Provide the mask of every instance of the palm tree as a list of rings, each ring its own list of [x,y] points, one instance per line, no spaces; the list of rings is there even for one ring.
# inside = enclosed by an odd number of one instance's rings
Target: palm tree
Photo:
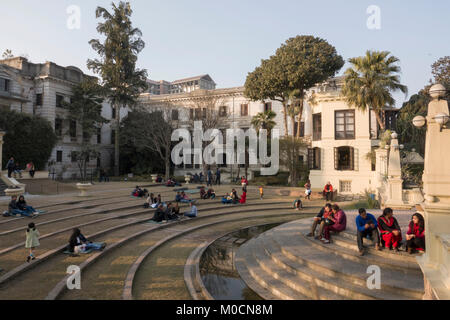
[[[268,130],[268,134],[270,135],[271,130],[275,127],[276,123],[273,119],[276,117],[276,113],[271,110],[270,110],[263,112],[259,113],[252,118],[251,123],[258,133],[260,129],[264,129]]]
[[[392,92],[399,90],[406,94],[407,92],[407,87],[401,84],[399,76],[400,71],[400,67],[395,64],[400,60],[394,56],[389,56],[391,52],[385,51],[368,51],[365,56],[352,58],[348,61],[353,65],[345,73],[345,78],[342,93],[345,97],[347,103],[361,110],[374,110],[377,121],[382,131],[385,131],[385,125],[382,120],[381,114],[386,106],[392,106],[396,103],[392,96]]]

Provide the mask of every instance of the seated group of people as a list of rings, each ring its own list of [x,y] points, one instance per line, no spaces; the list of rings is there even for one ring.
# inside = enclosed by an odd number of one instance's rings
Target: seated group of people
[[[376,250],[380,250],[384,247],[393,250],[399,251],[402,239],[401,230],[397,220],[393,215],[393,210],[390,208],[385,208],[382,215],[377,219],[371,214],[366,212],[365,208],[359,208],[359,214],[355,220],[357,231],[357,242],[360,255],[365,255],[363,243],[363,239],[369,237],[374,241]],[[307,234],[308,237],[314,237],[326,244],[330,244],[330,232],[340,233],[346,229],[346,213],[336,204],[327,203],[321,210],[318,215],[314,218],[310,233]],[[418,250],[425,251],[425,239],[424,218],[420,213],[416,213],[412,216],[406,236],[406,250],[411,254]],[[317,236],[314,235],[318,225],[319,231]]]
[[[246,202],[247,191],[246,187],[243,187],[242,189],[242,193],[243,192],[241,197],[238,196],[236,189],[233,188],[230,194],[227,193],[224,197],[223,195],[221,202],[224,204],[238,204],[236,203],[245,204]]]
[[[357,235],[358,248],[361,255],[364,255],[363,238],[370,237],[375,243],[375,249],[380,251],[383,247],[392,250],[399,251],[402,243],[402,232],[397,220],[393,215],[393,210],[390,208],[385,208],[381,216],[377,219],[371,214],[366,212],[365,208],[361,208],[356,219]],[[412,217],[406,235],[406,251],[412,254],[417,251],[425,251],[425,238],[424,217],[419,213],[415,213]]]
[[[141,198],[146,196],[147,194],[148,196],[148,191],[147,189],[143,189],[139,186],[136,186],[134,190],[133,190],[131,194],[132,196]]]
[[[162,203],[159,203],[152,219],[153,221],[158,222],[173,220],[178,220],[180,216],[180,209],[178,203],[175,203],[173,206],[171,202],[170,202],[166,205]]]
[[[175,201],[178,202],[185,203],[189,203],[195,200],[191,199],[190,199],[188,195],[183,191],[178,191],[175,197]]]
[[[216,195],[214,189],[210,188],[209,187],[207,191],[206,192],[204,187],[201,187],[200,190],[200,198],[203,199],[215,199]]]
[[[173,178],[169,178],[166,182],[166,186],[169,187],[181,186],[182,185]]]
[[[317,226],[319,226],[319,233],[315,238],[321,241],[326,244],[330,244],[330,232],[343,232],[346,228],[346,215],[344,211],[336,204],[331,205],[330,203],[327,203],[321,210],[318,215],[314,219],[313,224],[311,228],[311,232],[306,236],[314,237]]]
[[[23,195],[21,195],[17,201],[17,196],[12,196],[10,202],[8,206],[8,211],[4,212],[3,216],[14,216],[35,217],[39,215],[39,212],[31,206],[27,205],[27,203]]]
[[[148,197],[147,198],[146,202],[144,203],[144,207],[146,208],[153,207],[151,208],[156,208],[158,205],[162,203],[162,198],[160,194],[159,193],[157,197],[155,197],[153,193],[150,193]]]

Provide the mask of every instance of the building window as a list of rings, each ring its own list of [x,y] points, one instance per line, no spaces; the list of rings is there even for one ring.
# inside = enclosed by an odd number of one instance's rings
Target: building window
[[[350,171],[354,170],[354,149],[353,147],[345,146],[341,146],[343,147],[334,148],[335,156],[335,170],[342,171]]]
[[[101,167],[101,157],[99,157],[101,156],[97,157],[97,160],[96,167],[99,168]]]
[[[111,130],[111,138],[110,136],[111,140],[111,144],[114,145],[115,143],[115,132],[116,132],[115,130]]]
[[[97,144],[101,144],[101,128],[97,128]]]
[[[304,137],[304,122],[301,122],[300,125],[300,137]],[[296,120],[294,127],[294,136],[298,135],[297,134],[298,128],[298,123]]]
[[[90,140],[89,134],[85,131],[83,131],[83,142],[88,143]]]
[[[42,106],[43,104],[43,95],[41,94],[36,94],[36,106]]]
[[[248,116],[248,104],[241,104],[241,116]]]
[[[0,91],[2,91],[9,92],[10,90],[10,81],[9,79],[1,78],[0,79]]]
[[[179,118],[179,114],[178,110],[174,109],[173,111],[172,109],[172,116],[171,114],[172,120],[178,120]]]
[[[343,193],[350,193],[352,192],[351,187],[352,181],[339,181],[339,191]]]
[[[268,102],[264,104],[264,112],[271,111],[272,109],[272,102]]]
[[[56,156],[56,162],[62,162],[62,158],[63,152],[61,151],[57,151]]]
[[[63,122],[62,119],[56,118],[55,121],[55,132],[56,136],[61,137],[62,135],[62,126]]]
[[[309,148],[308,151],[308,168],[311,170],[321,170],[321,155],[320,148]]]
[[[222,117],[226,117],[227,115],[228,109],[227,111],[227,106],[220,106],[219,111],[219,116]]]
[[[321,118],[321,114],[320,113],[318,114],[314,114],[313,117],[313,141],[319,141],[321,140],[322,128]]]
[[[116,108],[115,107],[111,107],[111,119],[115,119],[116,117]]]
[[[77,159],[75,155],[76,155],[75,152],[71,152],[71,161],[72,163],[77,162]]]
[[[344,111],[335,111],[335,139],[338,140],[355,139],[355,110],[346,110]]]
[[[63,107],[64,96],[57,94],[56,95],[56,107],[60,108],[64,108]]]
[[[70,137],[73,139],[71,140],[76,139],[77,135],[77,128],[76,121],[72,120],[70,122],[70,130],[69,128]]]

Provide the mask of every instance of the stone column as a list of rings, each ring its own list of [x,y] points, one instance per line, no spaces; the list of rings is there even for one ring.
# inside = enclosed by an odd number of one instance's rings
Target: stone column
[[[425,151],[425,162],[423,178],[425,201],[423,205],[425,224],[426,246],[426,252],[422,257],[418,257],[417,260],[424,274],[426,288],[427,288],[426,296],[429,297],[434,295],[439,299],[450,299],[450,259],[448,259],[448,254],[450,247],[448,240],[450,235],[450,163],[448,160],[450,156],[450,128],[444,128],[434,119],[438,115],[443,114],[448,116],[449,112],[447,101],[442,99],[445,94],[445,88],[438,84],[431,87],[430,94],[433,99],[428,106],[426,142]]]
[[[403,181],[401,177],[401,167],[400,154],[399,150],[400,148],[396,133],[393,133],[392,136],[389,155],[388,168],[388,197],[385,206],[390,207],[397,208],[405,206],[403,201],[402,186]]]
[[[2,170],[3,170],[2,157],[3,140],[3,135],[4,137],[5,133],[6,132],[0,131],[0,175]]]
[[[387,193],[386,187],[387,183],[386,181],[387,173],[387,169],[388,149],[376,149],[376,163],[375,186],[377,190],[378,196],[378,200],[381,202],[386,201]]]

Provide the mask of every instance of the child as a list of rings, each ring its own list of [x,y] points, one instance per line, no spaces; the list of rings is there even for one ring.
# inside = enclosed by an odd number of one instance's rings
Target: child
[[[259,188],[260,195],[260,199],[262,200],[264,195],[263,187],[261,185]]]
[[[36,228],[34,223],[30,223],[28,226],[26,233],[26,237],[25,248],[29,248],[29,255],[27,258],[27,262],[30,262],[30,260],[35,260],[35,256],[34,255],[33,250],[40,245],[39,240],[39,236],[40,236],[39,232]]]

